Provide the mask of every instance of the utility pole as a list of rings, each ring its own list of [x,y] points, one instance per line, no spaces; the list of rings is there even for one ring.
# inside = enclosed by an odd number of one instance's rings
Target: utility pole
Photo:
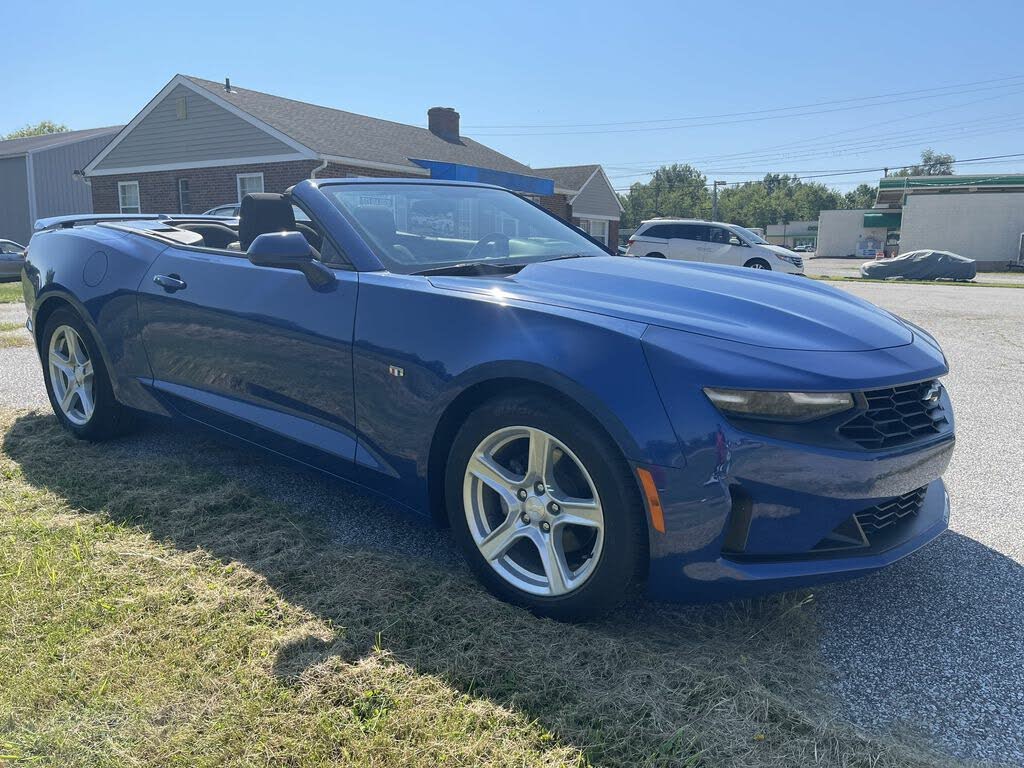
[[[713,206],[712,215],[712,221],[718,221],[718,193],[717,191],[719,186],[725,186],[728,182],[716,180],[713,183],[713,193],[712,202]]]

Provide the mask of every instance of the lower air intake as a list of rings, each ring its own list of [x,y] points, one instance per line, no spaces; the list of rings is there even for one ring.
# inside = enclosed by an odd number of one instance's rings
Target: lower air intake
[[[906,519],[917,515],[923,503],[928,487],[922,487],[904,495],[894,498],[859,512],[855,516],[863,531],[868,535],[882,531]]]

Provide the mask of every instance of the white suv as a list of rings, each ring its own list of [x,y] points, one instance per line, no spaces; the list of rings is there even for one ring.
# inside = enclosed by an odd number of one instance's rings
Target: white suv
[[[798,274],[804,274],[803,258],[783,247],[770,244],[755,233],[736,225],[700,220],[659,218],[642,222],[630,239],[626,256],[663,258],[739,266]]]

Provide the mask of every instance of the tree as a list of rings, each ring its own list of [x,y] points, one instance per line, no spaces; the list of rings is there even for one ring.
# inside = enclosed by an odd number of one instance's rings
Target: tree
[[[625,209],[622,219],[622,227],[636,227],[642,220],[658,216],[667,216],[693,218],[703,218],[709,216],[711,211],[711,197],[705,176],[692,166],[674,164],[658,168],[647,183],[634,183],[627,194],[621,198]]]
[[[18,130],[12,132],[4,136],[4,140],[13,139],[64,132],[70,130],[65,124],[57,124],[49,120],[45,120],[33,125],[28,125]]]
[[[843,196],[842,203],[842,207],[846,209],[857,209],[872,208],[877,197],[878,187],[867,184],[861,184],[854,189],[848,192]]]
[[[929,148],[922,151],[920,164],[899,169],[891,175],[899,177],[912,176],[945,176],[954,175],[953,165],[955,161],[953,154],[943,153],[938,153]]]

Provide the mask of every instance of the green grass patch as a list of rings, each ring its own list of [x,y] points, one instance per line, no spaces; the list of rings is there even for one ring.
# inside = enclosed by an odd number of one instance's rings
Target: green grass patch
[[[637,603],[600,622],[568,626],[534,617],[484,594],[465,570],[338,544],[319,519],[304,516],[209,470],[199,443],[181,459],[148,451],[146,435],[96,446],[67,437],[50,415],[0,415],[0,762],[73,766],[438,766],[872,766],[950,766],[951,761],[890,740],[866,738],[839,722],[821,693],[814,608],[807,595],[787,595],[755,602],[692,609]]]
[[[23,295],[21,281],[14,282],[4,282],[0,283],[0,304],[13,303],[19,303],[24,300]]]
[[[864,283],[868,284],[905,285],[947,286],[958,287],[1018,288],[1024,288],[1024,282],[971,281],[936,281],[895,279],[891,280],[870,279],[870,278],[827,275],[809,275],[814,279],[823,281]]]

